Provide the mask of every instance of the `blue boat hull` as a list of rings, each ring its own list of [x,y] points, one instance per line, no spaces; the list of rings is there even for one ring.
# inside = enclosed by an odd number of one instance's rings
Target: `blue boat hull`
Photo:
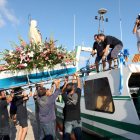
[[[29,79],[31,83],[34,82],[50,79],[50,77],[51,74],[51,78],[53,78],[62,76],[72,74],[75,72],[76,72],[76,67],[72,67],[74,68],[61,69],[59,70],[49,71],[50,73],[50,75],[49,74],[48,72],[44,72],[32,74],[28,75]],[[25,84],[28,84],[28,80],[26,75],[22,75],[24,76],[9,77],[11,78],[0,79],[0,88],[7,88],[12,86],[10,85],[17,86]]]

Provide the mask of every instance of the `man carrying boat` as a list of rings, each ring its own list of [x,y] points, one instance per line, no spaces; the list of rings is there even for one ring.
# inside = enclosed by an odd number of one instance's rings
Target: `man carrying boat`
[[[12,94],[10,94],[8,99],[7,100],[5,94],[1,89],[0,92],[0,140],[10,140],[10,127],[9,120],[10,122],[9,118],[10,120],[8,113],[7,107],[9,103],[13,100],[14,95]]]
[[[17,96],[16,94],[14,98],[15,99],[15,103],[17,107],[17,118],[19,122],[19,126],[20,124],[19,129],[18,136],[18,140],[24,140],[26,134],[28,130],[27,115],[26,101],[32,96],[32,89],[30,89],[30,93],[28,95],[24,92],[26,91],[23,91],[21,87],[20,87],[13,89],[15,93],[16,92],[17,92]],[[23,96],[22,94],[23,92]]]
[[[17,108],[15,104],[14,97],[12,101],[11,100],[10,111],[10,118],[12,119],[13,118],[14,125],[16,128],[16,124],[17,112]],[[14,90],[11,91],[14,92]]]
[[[40,122],[39,127],[39,140],[47,139],[52,140],[56,139],[55,138],[55,132],[54,121],[56,118],[55,114],[54,105],[56,99],[60,93],[59,84],[60,86],[60,81],[58,80],[56,81],[54,81],[54,83],[56,87],[55,91],[53,95],[51,95],[51,91],[50,90],[46,90],[46,88],[45,87],[41,87],[39,91],[39,93],[37,93],[37,101],[39,108],[39,118]]]
[[[75,71],[73,79],[74,77],[75,79],[75,75],[77,79],[77,90],[78,91],[74,92],[75,88],[74,87],[74,83],[69,83],[65,82],[65,84],[62,90],[62,96],[65,103],[64,110],[63,108],[64,118],[64,136],[63,140],[70,140],[70,136],[73,128],[74,130],[76,140],[82,140],[82,124],[80,114],[80,107],[81,91],[81,85],[79,77],[77,71],[76,73]]]
[[[137,20],[136,18],[136,23],[133,30],[133,34],[136,34],[137,40],[137,45],[139,53],[140,53],[140,15],[139,13]]]
[[[112,36],[106,36],[103,34],[99,34],[98,37],[101,41],[105,43],[106,45],[105,51],[102,57],[102,60],[105,60],[106,56],[107,56],[107,59],[109,63],[109,69],[116,69],[117,67],[117,57],[120,51],[122,50],[123,46],[122,42],[118,39]],[[109,52],[108,57],[107,54],[110,47],[111,48],[113,49]],[[114,67],[112,67],[112,58],[114,61]]]
[[[36,90],[33,96],[35,104],[35,114],[37,125],[37,136],[39,140],[39,107],[37,101],[37,94],[39,93],[40,89],[41,89],[43,88],[44,84],[45,83],[40,83],[40,87],[40,88],[38,88],[39,86],[36,86]],[[55,83],[52,83],[51,88],[51,90],[50,89],[46,89],[46,90],[50,90],[51,92],[49,92],[51,97],[52,94],[53,92],[54,87],[53,89],[53,84]],[[54,126],[56,127],[56,119],[54,122]],[[55,105],[54,103],[54,107],[57,107]]]
[[[93,45],[92,56],[94,56],[94,52],[96,48],[97,52],[97,56],[95,60],[96,68],[98,74],[99,72],[99,61],[101,60],[105,50],[105,47],[104,43],[100,41],[97,34],[95,35],[94,36],[95,41]],[[103,69],[106,69],[106,64],[104,60],[102,60],[103,65]]]

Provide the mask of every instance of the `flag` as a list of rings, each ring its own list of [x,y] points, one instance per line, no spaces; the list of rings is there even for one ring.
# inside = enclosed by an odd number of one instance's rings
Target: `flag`
[[[125,56],[125,59],[128,63],[128,58],[129,57]]]
[[[132,60],[130,61],[133,63],[135,63],[140,62],[140,54],[135,54]]]

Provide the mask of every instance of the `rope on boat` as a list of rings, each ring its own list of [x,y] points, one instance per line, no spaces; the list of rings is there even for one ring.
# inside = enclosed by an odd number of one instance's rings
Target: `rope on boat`
[[[52,79],[52,78],[47,66],[46,64],[47,71],[49,74],[51,81]]]
[[[28,76],[28,72],[26,68],[26,74],[28,81],[29,85],[30,85],[30,81]]]

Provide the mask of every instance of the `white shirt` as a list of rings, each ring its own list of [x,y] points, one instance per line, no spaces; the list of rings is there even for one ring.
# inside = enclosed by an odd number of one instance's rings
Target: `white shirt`
[[[140,26],[138,26],[137,29],[136,33],[137,41],[138,43],[140,40]]]

